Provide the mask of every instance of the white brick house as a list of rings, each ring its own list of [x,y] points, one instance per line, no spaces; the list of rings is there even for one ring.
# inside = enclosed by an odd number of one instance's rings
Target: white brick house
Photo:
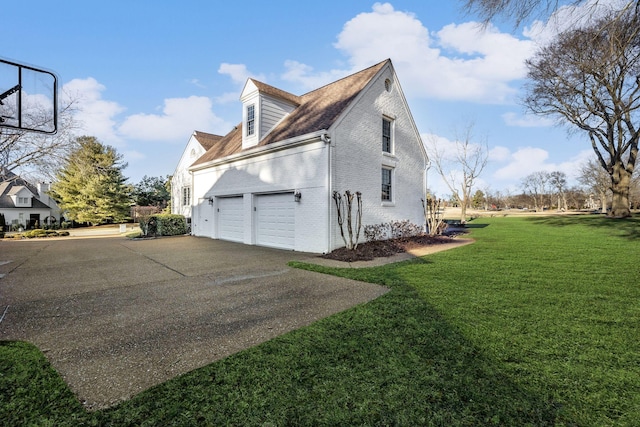
[[[189,140],[185,148],[171,179],[171,209],[172,213],[183,215],[189,220],[192,218],[192,197],[193,187],[192,176],[189,171],[188,168],[210,148],[223,137],[198,131],[194,131]]]
[[[266,246],[316,253],[328,252],[344,245],[338,227],[333,192],[358,191],[362,192],[364,225],[405,219],[420,225],[424,224],[421,200],[425,191],[426,153],[390,59],[301,96],[291,94],[252,79],[248,80],[241,95],[243,107],[242,122],[228,134],[218,140],[188,168],[192,185],[192,233],[196,235]],[[173,206],[177,206],[178,193],[174,193]]]

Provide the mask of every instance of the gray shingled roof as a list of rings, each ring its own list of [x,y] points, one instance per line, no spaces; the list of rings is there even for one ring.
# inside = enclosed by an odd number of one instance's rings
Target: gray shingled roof
[[[253,81],[261,92],[284,99],[298,106],[268,134],[257,145],[264,146],[277,142],[329,128],[360,92],[371,80],[390,60],[388,59],[373,66],[315,90],[301,96],[297,96],[257,81]],[[191,166],[199,165],[231,155],[242,152],[242,124],[239,125],[217,142],[202,156]]]
[[[23,179],[12,172],[2,168],[0,168],[0,208],[16,208],[15,204],[10,196],[16,193],[21,189],[25,187],[37,197],[40,197],[36,187]],[[48,209],[51,207],[41,202],[38,198],[33,198],[31,208],[41,208]]]

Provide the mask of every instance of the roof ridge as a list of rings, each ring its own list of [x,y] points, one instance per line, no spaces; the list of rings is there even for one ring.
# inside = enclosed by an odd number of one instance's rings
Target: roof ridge
[[[279,97],[294,103],[300,104],[301,100],[301,96],[292,93],[279,88],[260,81],[253,78],[249,78],[257,87],[259,92],[264,92],[273,96]]]
[[[390,58],[387,59],[372,65],[364,69],[354,72],[341,78],[328,83],[322,86],[312,90],[300,96],[302,97],[308,95],[332,85],[337,84],[345,80],[370,71],[373,68],[378,67],[388,62],[392,62]]]

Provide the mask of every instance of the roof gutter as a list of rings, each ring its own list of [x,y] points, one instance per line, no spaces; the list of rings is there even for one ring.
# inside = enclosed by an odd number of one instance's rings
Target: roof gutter
[[[264,146],[257,146],[244,151],[217,159],[194,166],[189,167],[188,170],[192,172],[197,171],[211,167],[222,165],[259,156],[266,154],[275,152],[290,148],[295,146],[302,145],[320,140],[326,142],[327,134],[327,130],[323,129],[321,130],[291,138]]]

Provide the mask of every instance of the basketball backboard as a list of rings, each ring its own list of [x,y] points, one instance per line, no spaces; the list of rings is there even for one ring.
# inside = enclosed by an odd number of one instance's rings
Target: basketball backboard
[[[39,132],[53,135],[57,130],[57,77],[51,72],[26,65],[6,60],[0,58],[0,127]]]

